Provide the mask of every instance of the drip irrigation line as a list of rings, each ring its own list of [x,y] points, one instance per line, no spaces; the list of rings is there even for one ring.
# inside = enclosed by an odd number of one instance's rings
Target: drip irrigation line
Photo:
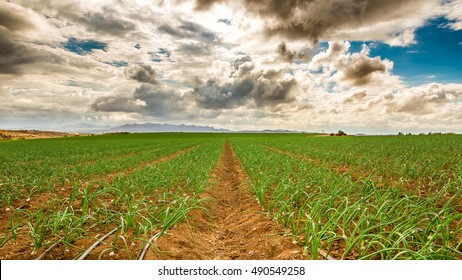
[[[325,258],[325,259],[330,260],[335,260],[334,258],[329,255],[328,254],[328,253],[323,250],[318,248],[317,250],[319,254]]]
[[[104,240],[111,235],[117,230],[121,227],[118,226],[102,237],[95,242],[80,256],[78,260],[84,260],[92,250],[96,247]]]
[[[146,253],[149,248],[154,241],[158,238],[159,238],[162,232],[163,231],[160,231],[153,236],[150,239],[146,244],[142,251],[140,253],[138,257],[138,260],[143,260]]]
[[[51,250],[58,244],[58,243],[59,242],[55,243],[52,245],[37,258],[36,259],[36,260],[40,260]]]

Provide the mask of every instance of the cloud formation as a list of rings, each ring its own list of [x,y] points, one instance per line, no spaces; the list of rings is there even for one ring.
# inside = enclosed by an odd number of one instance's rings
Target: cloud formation
[[[202,85],[195,87],[193,92],[195,100],[201,108],[212,109],[227,109],[245,106],[266,107],[271,108],[281,104],[287,104],[295,101],[297,83],[294,78],[285,78],[283,71],[269,70],[256,70],[251,58],[247,55],[234,61],[233,65],[234,69],[232,82],[221,84],[217,81],[213,80],[209,80]]]
[[[389,93],[382,96],[382,101],[389,112],[401,113],[405,113],[413,115],[422,115],[435,113],[446,105],[458,98],[462,97],[456,90],[446,90],[444,86],[434,83],[421,87],[417,87],[404,94],[394,94],[390,95]]]
[[[444,4],[441,9],[442,11],[441,13],[444,15],[451,21],[448,26],[453,29],[456,30],[462,30],[462,0],[455,0],[453,1],[445,2],[445,6]]]
[[[447,84],[458,79],[433,67],[421,76],[403,74],[403,61],[395,58],[394,53],[407,53],[411,60],[425,54],[425,45],[420,42],[423,29],[437,32],[459,35],[461,16],[461,1],[418,0],[390,1],[368,0],[238,0],[125,1],[113,0],[50,0],[42,1],[10,0],[0,5],[0,125],[7,123],[15,117],[34,124],[36,119],[46,115],[49,124],[54,115],[73,123],[89,120],[111,125],[115,122],[177,121],[237,129],[284,128],[307,130],[362,128],[393,129],[397,127],[443,127],[449,130],[462,130],[462,84]],[[444,49],[450,52],[460,47],[456,44]],[[452,75],[457,76],[458,65],[454,63],[450,69],[456,70]]]
[[[106,7],[102,11],[98,12],[88,12],[81,16],[77,15],[71,16],[74,21],[84,25],[90,31],[101,34],[106,34],[114,36],[126,36],[127,34],[136,30],[136,25],[129,21],[115,17],[118,13],[110,8]]]
[[[307,61],[311,58],[308,53],[308,49],[304,49],[298,52],[292,51],[288,48],[285,42],[283,42],[278,45],[276,52],[281,59],[286,62],[291,63],[295,60],[302,61]]]
[[[373,74],[377,72],[382,72],[382,73],[386,71],[386,66],[383,62],[379,57],[371,58],[364,56],[357,56],[359,57],[354,57],[350,63],[344,67],[343,72],[343,79],[355,86],[359,86],[367,84],[371,81]]]
[[[135,80],[142,83],[149,83],[155,85],[159,83],[157,79],[156,73],[154,69],[151,68],[151,66],[143,64],[135,64],[125,68],[124,72],[125,76],[129,79]]]
[[[189,111],[189,102],[181,95],[161,85],[143,84],[134,90],[132,94],[113,94],[97,98],[90,106],[91,110],[98,112],[115,112],[136,113],[142,116],[148,116],[171,119],[186,118],[192,115]]]
[[[10,6],[6,5],[0,7],[0,27],[1,25],[4,29],[5,28],[11,32],[26,30],[31,29],[35,27],[35,25],[22,16],[19,12]]]
[[[382,40],[392,42],[396,44],[408,44],[413,42],[413,36],[408,37],[423,21],[426,17],[430,17],[438,7],[439,0],[391,0],[387,1],[377,0],[291,0],[284,1],[274,0],[241,0],[247,12],[258,16],[265,21],[265,28],[268,36],[279,36],[289,39],[303,39],[315,42],[332,38],[335,39],[337,35],[349,36],[353,39],[366,40]],[[200,10],[210,9],[213,4],[227,2],[224,0],[196,0],[196,7]]]
[[[382,59],[379,57],[369,57],[369,48],[363,44],[363,48],[360,52],[350,53],[350,43],[346,41],[341,41],[339,42],[330,42],[328,49],[323,52],[318,53],[313,59],[311,65],[315,69],[322,69],[322,72],[326,74],[327,78],[337,83],[344,82],[351,86],[365,86],[374,82],[374,78],[378,77],[382,74],[388,76],[393,67],[393,63],[386,59]]]

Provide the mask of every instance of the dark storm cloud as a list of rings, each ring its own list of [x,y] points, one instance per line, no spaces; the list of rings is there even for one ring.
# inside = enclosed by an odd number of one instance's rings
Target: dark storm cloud
[[[58,56],[44,50],[31,43],[26,43],[27,39],[26,35],[22,34],[23,31],[32,31],[37,27],[25,17],[8,5],[4,6],[0,7],[0,74],[5,74],[20,75],[27,71],[30,71],[30,65],[36,63],[62,63],[63,59]]]
[[[21,74],[23,71],[23,66],[29,64],[42,61],[44,59],[43,55],[35,51],[31,48],[13,39],[7,34],[6,34],[0,30],[0,73],[7,74]]]
[[[0,73],[7,74],[20,74],[22,70],[21,66],[39,61],[43,58],[39,53],[35,52],[32,48],[20,42],[20,36],[16,34],[19,31],[26,31],[36,27],[23,16],[6,4],[5,6],[0,6]]]
[[[266,21],[266,29],[268,35],[280,35],[287,38],[294,39],[308,39],[316,43],[323,36],[330,32],[337,31],[344,29],[364,27],[377,23],[399,19],[406,19],[410,12],[414,12],[421,7],[418,3],[429,3],[425,0],[390,0],[386,1],[380,0],[287,0],[283,1],[279,0],[241,0],[248,12],[259,16]],[[227,0],[196,0],[196,8],[200,10],[209,9],[214,3],[223,2]]]
[[[371,81],[372,74],[376,72],[386,72],[386,67],[382,60],[378,57],[372,58],[362,56],[354,60],[343,69],[343,79],[355,86],[359,86],[367,84]]]
[[[127,78],[130,79],[138,81],[143,83],[158,84],[159,82],[157,79],[155,70],[151,68],[151,66],[143,64],[136,64],[126,68],[124,72]]]
[[[238,68],[235,73],[235,79],[233,82],[222,84],[214,80],[208,80],[205,84],[195,87],[192,93],[194,99],[201,108],[210,109],[229,109],[243,106],[272,107],[282,104],[290,103],[295,101],[294,93],[297,86],[295,79],[287,79],[283,78],[284,72],[271,70],[267,71],[252,72],[251,57],[243,57],[234,63]]]

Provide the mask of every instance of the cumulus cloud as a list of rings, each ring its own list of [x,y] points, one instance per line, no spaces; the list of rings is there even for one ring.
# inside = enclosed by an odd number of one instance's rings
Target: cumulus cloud
[[[283,71],[270,70],[260,71],[255,70],[250,57],[245,56],[236,60],[233,64],[236,69],[233,73],[233,81],[222,84],[214,80],[208,80],[205,84],[194,87],[193,95],[199,107],[209,109],[228,109],[243,106],[268,107],[269,108],[282,104],[290,103],[295,101],[295,92],[298,84],[294,78],[285,78]]]
[[[363,110],[368,110],[379,107],[385,108],[386,112],[391,113],[405,113],[411,115],[420,115],[437,114],[449,105],[453,104],[456,100],[461,98],[461,88],[451,88],[447,86],[435,83],[434,83],[423,86],[403,89],[393,92],[391,91],[385,92],[366,102],[366,107],[363,107]]]
[[[460,30],[460,1],[419,0],[391,1],[367,0],[238,0],[131,1],[107,0],[60,1],[56,0],[36,1],[17,0],[5,1],[0,7],[0,79],[1,119],[8,114],[29,117],[32,124],[38,115],[59,116],[77,122],[82,118],[112,121],[190,120],[202,124],[254,129],[269,126],[308,130],[337,129],[350,126],[365,127],[397,127],[401,124],[420,128],[419,121],[461,130],[462,85],[437,84],[414,87],[405,84],[406,79],[393,74],[393,61],[372,55],[368,48],[373,48],[377,40],[394,46],[414,43],[414,31],[435,15],[450,19],[449,28]],[[362,50],[354,52],[348,40],[367,41]],[[444,74],[428,73],[436,77],[431,81],[438,81]],[[191,3],[196,3],[197,10],[191,10]],[[75,96],[68,96],[67,92],[76,92]]]
[[[442,86],[438,84],[431,84],[424,87],[418,87],[411,90],[403,97],[397,100],[394,100],[389,103],[387,107],[389,111],[401,112],[420,115],[421,114],[427,114],[434,113],[442,104],[446,104],[450,102],[455,99],[455,91],[448,91]]]
[[[310,56],[308,54],[308,50],[306,49],[297,52],[293,51],[290,50],[287,46],[285,42],[283,42],[278,45],[276,52],[280,58],[284,61],[291,63],[295,60],[297,60],[306,61],[310,59]]]
[[[386,71],[386,66],[382,60],[379,57],[371,58],[364,56],[359,56],[356,58],[354,57],[351,62],[343,69],[343,79],[355,86],[359,86],[367,84],[371,81],[373,74],[377,72],[382,72],[382,73]]]
[[[414,37],[407,37],[429,17],[433,16],[439,4],[439,0],[391,0],[387,1],[375,0],[291,0],[284,1],[273,0],[241,0],[246,9],[249,13],[257,15],[264,21],[267,35],[272,36],[278,35],[290,39],[305,39],[316,42],[330,38],[334,39],[339,34],[361,40],[389,40],[395,44],[408,44],[414,42]],[[201,10],[208,9],[215,3],[227,1],[221,0],[196,0],[196,7]],[[407,39],[399,41],[396,37],[402,36]]]
[[[146,83],[155,84],[153,85],[160,83],[157,79],[155,70],[151,68],[151,66],[144,64],[136,64],[126,67],[124,72],[126,77],[129,79],[135,80],[139,82]]]
[[[355,92],[354,93],[343,100],[344,105],[345,104],[349,103],[358,102],[362,101],[367,95],[365,90],[361,91]]]
[[[350,43],[346,41],[341,41],[339,42],[330,42],[327,50],[319,53],[312,59],[311,67],[316,70],[321,68],[328,80],[336,83],[340,83],[344,82],[351,86],[364,86],[374,82],[374,78],[378,76],[379,74],[390,75],[389,73],[393,67],[393,63],[386,59],[382,59],[379,57],[369,57],[369,48],[364,45],[362,51],[353,53],[349,52],[350,48]]]
[[[133,94],[129,95],[112,94],[110,95],[98,98],[92,103],[90,107],[93,111],[100,112],[115,112],[138,113],[146,116],[167,117],[172,118],[176,116],[185,116],[187,105],[181,95],[171,90],[160,85],[143,84],[134,90]]]

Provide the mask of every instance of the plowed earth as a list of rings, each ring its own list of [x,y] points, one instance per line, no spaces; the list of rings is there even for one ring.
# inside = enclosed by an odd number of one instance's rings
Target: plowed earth
[[[155,248],[150,250],[144,259],[214,259],[218,260],[241,259],[306,259],[303,253],[303,247],[284,234],[284,229],[263,213],[260,206],[246,184],[248,179],[230,144],[226,142],[224,151],[211,177],[211,186],[203,193],[203,197],[207,197],[206,207],[208,214],[204,211],[196,210],[190,214],[190,221],[182,223],[154,242]]]
[[[204,210],[195,210],[189,213],[189,221],[181,223],[154,242],[144,259],[215,259],[219,260],[240,259],[306,259],[303,250],[303,246],[298,244],[289,236],[285,235],[285,230],[274,221],[264,214],[255,197],[250,190],[247,177],[229,142],[226,142],[223,153],[217,165],[211,174],[210,186],[200,195],[207,200],[204,204]],[[29,235],[18,235],[17,239],[11,242],[0,250],[0,259],[34,259],[44,252],[45,248],[31,255],[32,250]],[[115,236],[111,236],[91,252],[87,259],[133,259],[141,249],[143,244],[129,244],[131,253],[127,255],[125,250],[120,250],[114,254],[108,249]],[[59,244],[44,254],[43,259],[74,259],[78,252],[90,246],[97,238],[79,239],[71,248],[65,248],[63,244]],[[92,232],[89,236],[101,236],[111,229],[107,227],[105,230]],[[46,207],[45,201],[38,201],[36,207]],[[176,156],[176,153],[159,160],[164,161]],[[178,152],[185,152],[189,149]]]

